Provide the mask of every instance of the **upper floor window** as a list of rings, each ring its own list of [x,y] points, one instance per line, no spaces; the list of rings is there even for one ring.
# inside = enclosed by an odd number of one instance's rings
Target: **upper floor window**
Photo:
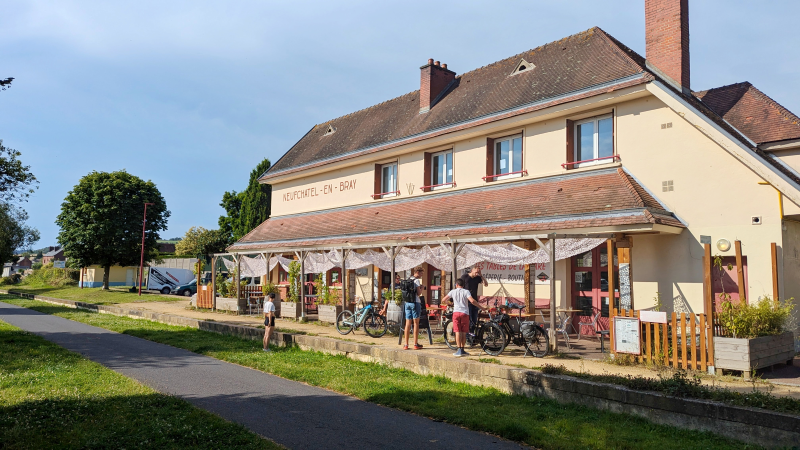
[[[613,139],[613,119],[611,115],[604,115],[575,122],[574,129],[574,167],[601,163],[603,158],[611,158],[614,156]]]
[[[497,139],[494,142],[495,151],[494,152],[494,175],[499,175],[495,180],[500,180],[509,177],[517,176],[521,175],[522,169],[522,135],[516,135],[507,138]]]
[[[376,165],[375,182],[375,191],[372,198],[383,198],[392,197],[398,195],[397,182],[397,162],[390,163]]]
[[[450,186],[453,182],[453,155],[452,151],[446,151],[444,152],[436,153],[431,156],[431,177],[430,184],[432,189],[451,187]]]

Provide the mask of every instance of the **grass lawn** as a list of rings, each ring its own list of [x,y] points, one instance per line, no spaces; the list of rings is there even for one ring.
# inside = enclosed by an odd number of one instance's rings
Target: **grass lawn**
[[[101,305],[109,305],[123,303],[146,302],[189,301],[187,297],[174,296],[166,296],[151,294],[143,292],[141,297],[136,293],[131,293],[122,288],[104,291],[100,288],[92,288],[66,287],[36,286],[20,284],[21,285],[4,286],[3,289],[11,290],[24,293],[40,295],[67,300],[79,301]]]
[[[688,449],[757,448],[711,434],[658,425],[636,417],[602,411],[575,405],[564,405],[547,399],[508,395],[497,390],[455,382],[441,376],[422,376],[406,370],[352,360],[342,356],[336,356],[290,348],[279,349],[269,354],[261,352],[261,343],[184,327],[179,327],[153,322],[71,309],[29,300],[0,296],[0,300],[77,321],[185,349],[287,378],[330,389],[366,400],[477,430],[484,431],[541,448],[554,449],[582,448],[616,449],[665,448]]]
[[[196,408],[183,400],[158,393],[139,383],[45,340],[0,321],[0,449],[137,448],[223,448],[276,449],[283,448],[270,441],[266,440],[238,425],[230,423],[213,414]]]

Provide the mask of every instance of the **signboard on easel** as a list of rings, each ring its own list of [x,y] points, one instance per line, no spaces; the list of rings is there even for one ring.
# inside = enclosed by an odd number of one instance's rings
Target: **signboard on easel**
[[[614,351],[617,353],[625,353],[637,355],[641,355],[641,347],[640,320],[636,317],[622,317],[618,316],[613,319],[614,335]]]

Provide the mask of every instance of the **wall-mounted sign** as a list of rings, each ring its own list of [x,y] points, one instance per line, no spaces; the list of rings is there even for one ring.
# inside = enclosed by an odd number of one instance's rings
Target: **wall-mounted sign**
[[[477,263],[476,266],[480,267],[482,275],[486,278],[489,283],[512,284],[524,285],[525,265],[510,265],[498,264],[487,262]],[[545,263],[540,264],[531,264],[531,276],[536,285],[549,284],[549,265]]]
[[[639,317],[642,322],[659,323],[667,324],[667,312],[651,311],[641,310],[639,313]]]
[[[640,323],[639,318],[631,317],[622,317],[616,316],[613,321],[614,333],[614,351],[617,353],[626,353],[638,355],[641,354],[640,335]]]
[[[65,261],[54,261],[53,263],[53,267],[55,268],[59,268],[64,269],[65,267]]]

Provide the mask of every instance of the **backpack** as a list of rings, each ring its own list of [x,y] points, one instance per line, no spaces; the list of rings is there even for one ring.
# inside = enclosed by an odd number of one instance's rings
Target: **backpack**
[[[416,293],[417,287],[415,283],[416,278],[411,278],[400,281],[399,287],[402,293],[403,301],[405,302],[412,303],[416,301]]]

